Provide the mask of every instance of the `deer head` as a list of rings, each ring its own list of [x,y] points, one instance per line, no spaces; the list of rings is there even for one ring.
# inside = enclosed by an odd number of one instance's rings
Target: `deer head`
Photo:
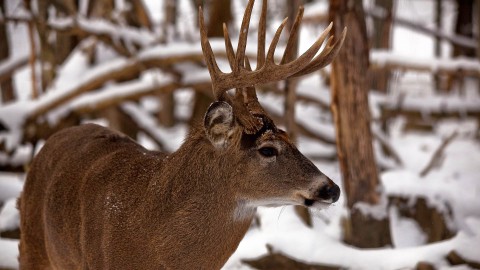
[[[275,34],[265,56],[266,17],[267,1],[263,1],[261,15],[259,23],[257,61],[256,69],[252,70],[248,59],[245,54],[249,26],[254,0],[250,0],[247,5],[240,30],[240,35],[236,53],[235,53],[225,24],[223,25],[226,50],[231,72],[226,74],[219,69],[207,37],[202,9],[199,7],[199,21],[203,54],[212,80],[213,94],[216,100],[207,111],[204,121],[206,136],[219,151],[229,151],[242,156],[251,167],[245,170],[245,179],[255,179],[255,184],[249,183],[243,187],[245,200],[253,205],[263,205],[276,206],[290,204],[321,207],[337,201],[340,193],[339,188],[298,151],[285,132],[277,127],[259,103],[256,93],[255,85],[263,84],[308,74],[324,67],[331,62],[342,46],[346,33],[346,28],[335,44],[331,35],[322,51],[315,57],[332,28],[332,23],[327,28],[307,51],[293,61],[286,63],[286,55],[293,46],[293,42],[296,38],[303,13],[303,6],[299,10],[289,36],[284,54],[280,64],[274,63],[274,52],[287,19],[282,22]],[[233,96],[226,91],[236,88]]]

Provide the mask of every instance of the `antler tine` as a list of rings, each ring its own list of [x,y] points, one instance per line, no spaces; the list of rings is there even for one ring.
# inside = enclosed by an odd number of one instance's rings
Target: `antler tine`
[[[250,20],[253,7],[254,4],[254,0],[249,0],[248,4],[247,4],[242,22],[238,44],[237,49],[236,60],[236,64],[237,68],[243,67],[245,53],[248,34]]]
[[[267,0],[263,0],[262,5],[261,15],[260,17],[258,31],[258,39],[257,60],[257,65],[256,70],[258,70],[262,68],[265,62],[265,58],[266,28],[267,3]]]
[[[235,63],[235,53],[232,45],[231,40],[229,36],[228,29],[225,23],[223,23],[223,30],[225,42],[227,57],[229,61],[230,69],[231,67],[232,71],[236,71],[238,70],[238,66],[236,70],[235,68],[236,66]]]
[[[243,102],[247,107],[249,112],[253,115],[266,115],[266,113],[259,103],[256,93],[256,90],[254,86],[248,86],[246,87],[241,89],[243,94]],[[245,57],[245,66],[248,71],[252,71],[252,70],[248,57]],[[260,126],[256,126],[257,130],[256,131],[262,127]]]
[[[311,47],[295,60],[286,64],[282,65],[287,71],[293,71],[292,73],[288,74],[284,74],[284,78],[290,77],[292,75],[297,73],[305,68],[309,64],[311,60],[315,55],[321,47],[325,40],[329,32],[332,27],[331,23],[327,28],[320,36],[311,46]]]
[[[297,15],[290,31],[290,33],[284,53],[281,62],[281,64],[283,64],[287,61],[287,57],[291,57],[288,55],[293,52],[291,52],[293,48],[294,44],[297,39],[299,26],[300,26],[303,17],[304,9],[302,5],[298,10]]]
[[[346,36],[347,28],[345,27],[342,32],[340,38],[333,45],[329,45],[333,42],[333,35],[327,40],[326,45],[322,52],[309,63],[306,67],[294,74],[289,77],[296,77],[304,75],[315,71],[322,68],[331,63],[340,50],[342,46]]]
[[[286,23],[287,23],[288,17],[284,19],[278,28],[275,34],[269,47],[269,49],[266,58],[266,63],[271,65],[274,64],[274,56],[275,50],[279,40],[281,34]]]
[[[203,11],[200,5],[199,10],[199,25],[201,37],[201,43],[202,49],[204,56],[213,84],[217,81],[217,77],[222,74],[223,74],[219,68],[217,64],[210,44],[208,40],[204,20]],[[215,84],[214,87],[214,94],[217,99],[221,99],[224,92],[215,90]]]

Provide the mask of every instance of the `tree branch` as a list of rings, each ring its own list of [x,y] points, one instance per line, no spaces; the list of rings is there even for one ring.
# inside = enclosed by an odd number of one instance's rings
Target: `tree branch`
[[[0,82],[2,82],[6,80],[11,77],[14,72],[18,69],[24,66],[29,63],[29,59],[30,55],[26,55],[18,57],[17,57],[13,59],[9,58],[1,62],[0,63]]]
[[[420,173],[420,177],[425,177],[434,167],[438,167],[440,163],[444,156],[444,151],[446,148],[453,140],[458,134],[457,130],[450,135],[442,141],[442,142],[433,154],[430,160],[425,167]]]
[[[370,55],[370,69],[376,70],[381,69],[393,69],[414,71],[423,72],[434,72],[451,74],[452,73],[462,72],[464,75],[471,76],[480,77],[480,62],[476,59],[457,58],[445,60],[437,58],[413,59],[405,57],[401,55],[395,54],[389,51],[372,51]]]
[[[392,21],[397,24],[408,28],[411,30],[419,32],[436,37],[447,40],[453,44],[466,48],[477,48],[477,43],[474,39],[463,36],[457,35],[450,35],[444,32],[439,29],[432,29],[418,23],[413,22],[406,19],[395,16]],[[376,7],[378,8],[365,10],[365,14],[372,17],[380,19],[385,19],[385,13],[383,9]]]

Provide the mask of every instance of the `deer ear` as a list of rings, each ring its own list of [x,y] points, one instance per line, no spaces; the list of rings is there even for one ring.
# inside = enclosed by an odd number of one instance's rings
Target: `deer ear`
[[[210,105],[206,113],[204,120],[204,126],[206,133],[207,137],[213,145],[217,148],[225,148],[232,143],[233,138],[235,133],[239,130],[235,120],[232,107],[228,103],[221,101],[216,101]]]

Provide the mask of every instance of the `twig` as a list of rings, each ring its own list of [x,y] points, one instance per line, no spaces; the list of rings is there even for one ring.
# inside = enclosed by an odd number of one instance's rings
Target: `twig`
[[[420,177],[425,177],[433,168],[438,166],[443,157],[443,153],[445,149],[453,140],[458,134],[457,130],[451,134],[451,135],[444,139],[440,145],[436,150],[432,156],[430,160],[426,166],[420,173]]]
[[[397,165],[402,166],[403,166],[403,164],[402,160],[397,152],[394,148],[390,143],[384,134],[377,128],[373,128],[371,129],[373,137],[381,144],[385,151],[388,156],[392,157],[397,164]]]

